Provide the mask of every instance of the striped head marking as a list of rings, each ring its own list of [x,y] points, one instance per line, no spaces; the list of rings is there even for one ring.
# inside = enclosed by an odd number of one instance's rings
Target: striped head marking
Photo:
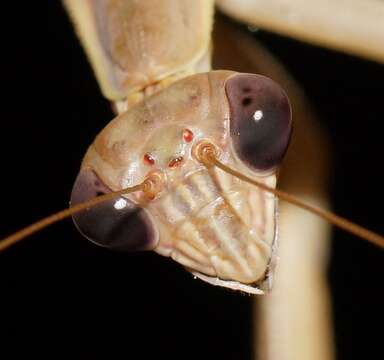
[[[83,161],[81,170],[73,189],[72,198],[73,204],[97,194],[120,189],[141,183],[149,174],[158,174],[162,181],[162,190],[150,199],[140,192],[127,195],[91,211],[78,214],[73,218],[81,232],[94,242],[106,247],[128,250],[153,250],[180,263],[196,276],[210,283],[252,293],[261,293],[263,287],[267,287],[276,234],[276,201],[273,195],[264,192],[214,167],[207,167],[194,156],[194,148],[202,141],[209,141],[219,149],[221,162],[271,187],[276,185],[276,170],[287,148],[291,131],[291,115],[289,102],[285,94],[277,84],[263,76],[225,71],[214,71],[188,77],[149,97],[109,123],[91,145]]]

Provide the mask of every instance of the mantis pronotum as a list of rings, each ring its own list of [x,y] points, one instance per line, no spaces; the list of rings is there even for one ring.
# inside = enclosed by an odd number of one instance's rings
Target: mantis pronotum
[[[63,167],[65,166],[65,158],[63,155],[63,158],[60,158],[60,162],[62,162],[61,169],[62,167],[62,171],[64,171]],[[52,206],[52,209],[50,210],[54,210],[61,207],[60,206],[60,205],[56,205],[58,206]],[[104,116],[104,118],[109,118],[108,116]],[[62,245],[66,243],[61,243],[61,246],[64,246]],[[28,222],[27,219],[24,221]],[[93,103],[93,98],[92,101]],[[101,124],[100,127],[102,126]],[[92,137],[91,135],[90,138]],[[5,235],[5,230],[4,233]],[[33,179],[31,180],[33,181]],[[33,184],[33,182],[31,183]],[[29,246],[31,246],[30,244]],[[52,244],[51,246],[53,246]],[[131,257],[130,259],[132,259]],[[93,104],[92,105],[93,107]],[[16,229],[16,226],[15,227]],[[56,245],[55,246],[56,248]]]

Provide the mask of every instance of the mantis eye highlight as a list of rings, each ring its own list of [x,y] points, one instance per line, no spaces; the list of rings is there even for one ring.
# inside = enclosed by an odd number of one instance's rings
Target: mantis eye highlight
[[[225,87],[231,114],[230,126],[232,142],[237,156],[251,168],[255,170],[269,170],[279,165],[287,149],[289,142],[292,128],[291,119],[291,110],[288,98],[280,86],[270,79],[263,76],[251,74],[237,74],[227,80]]]
[[[155,226],[152,222],[147,212],[128,199],[123,197],[116,197],[116,198],[102,203],[73,215],[74,222],[79,231],[89,240],[101,246],[117,250],[130,251],[151,250],[157,245],[158,235]],[[112,192],[101,181],[97,175],[91,170],[82,170],[79,174],[76,180],[72,191],[71,200],[71,206],[88,200],[96,196]]]

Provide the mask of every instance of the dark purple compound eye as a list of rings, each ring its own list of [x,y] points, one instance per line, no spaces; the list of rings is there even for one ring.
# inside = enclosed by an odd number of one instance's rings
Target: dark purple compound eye
[[[125,198],[119,197],[102,203],[73,215],[74,222],[79,231],[87,238],[98,245],[117,250],[128,251],[151,250],[157,245],[158,239],[158,235],[155,227],[145,210],[139,207],[131,201]],[[71,196],[71,206],[88,200],[99,195],[111,192],[101,181],[97,175],[91,170],[82,170],[79,174],[74,185]]]
[[[280,86],[270,79],[263,76],[251,74],[237,74],[229,79],[226,83],[225,87],[231,113],[230,124],[231,138],[238,157],[254,170],[269,170],[279,165],[287,149],[289,142],[292,128],[291,121],[291,110],[288,98]]]

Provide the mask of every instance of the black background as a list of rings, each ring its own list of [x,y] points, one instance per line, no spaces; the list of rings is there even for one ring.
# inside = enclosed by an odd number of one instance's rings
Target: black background
[[[0,329],[3,334],[0,340],[0,352],[9,354],[0,358],[14,358],[20,353],[58,357],[94,359],[147,358],[156,354],[170,359],[195,358],[250,359],[251,297],[212,287],[195,280],[178,265],[155,254],[117,254],[95,247],[80,236],[69,220],[46,230],[0,255]],[[3,211],[0,226],[0,236],[4,236],[44,216],[67,206],[71,188],[85,150],[95,136],[112,117],[109,104],[102,97],[87,61],[59,2],[51,1],[32,2],[3,2],[1,17],[1,83],[3,92],[0,104],[1,203]],[[254,35],[262,40],[286,65],[302,85],[329,132],[334,155],[333,198],[334,209],[349,218],[378,232],[384,233],[382,214],[384,171],[383,173],[384,66],[260,32]],[[340,231],[335,230],[329,276],[334,305],[334,319],[338,359],[356,359],[382,354],[382,305],[384,301],[382,277],[382,252],[373,246]]]

